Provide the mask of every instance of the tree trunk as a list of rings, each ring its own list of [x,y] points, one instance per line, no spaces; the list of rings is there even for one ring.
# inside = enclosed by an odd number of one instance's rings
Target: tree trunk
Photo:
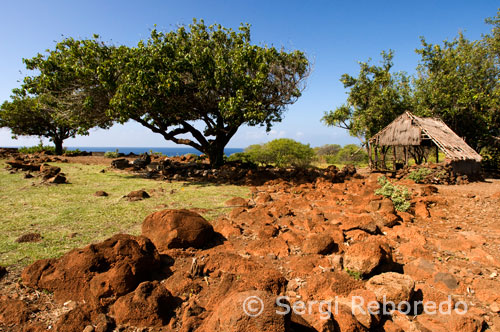
[[[224,145],[218,145],[214,144],[210,149],[208,153],[210,164],[212,168],[217,168],[223,165],[224,163]]]
[[[63,141],[62,139],[54,138],[53,142],[54,142],[55,147],[55,151],[56,155],[62,155],[63,153]]]

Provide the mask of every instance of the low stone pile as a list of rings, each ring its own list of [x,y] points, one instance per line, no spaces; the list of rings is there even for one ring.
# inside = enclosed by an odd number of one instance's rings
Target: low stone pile
[[[149,178],[154,178],[162,180],[168,180],[187,181],[185,180],[236,184],[243,185],[261,185],[272,180],[282,180],[300,184],[313,182],[320,178],[336,183],[343,181],[356,173],[355,166],[346,166],[341,170],[332,165],[325,169],[313,168],[287,168],[257,167],[254,165],[236,162],[230,162],[217,169],[212,169],[208,163],[192,161],[195,157],[184,156],[182,157],[170,157],[158,159],[159,158],[151,159],[147,154],[130,163],[128,159],[122,158],[113,160],[111,164],[112,168],[137,172],[142,173]]]
[[[404,178],[408,178],[409,175],[416,172],[420,172],[424,176],[416,182],[422,184],[431,184],[454,185],[466,184],[473,181],[480,181],[484,179],[480,175],[473,177],[466,175],[455,174],[453,171],[453,167],[448,163],[443,162],[438,164],[420,165],[413,165],[402,169],[397,172],[396,177],[399,179]]]
[[[38,175],[42,178],[42,182],[52,184],[60,184],[67,183],[66,175],[62,173],[60,167],[52,166],[45,163],[50,162],[56,161],[61,162],[62,160],[58,158],[50,158],[42,156],[30,157],[23,157],[19,156],[12,160],[6,161],[7,169],[10,169],[13,174],[18,171],[22,171],[26,172],[25,178],[31,178],[33,177],[32,173],[36,173]]]

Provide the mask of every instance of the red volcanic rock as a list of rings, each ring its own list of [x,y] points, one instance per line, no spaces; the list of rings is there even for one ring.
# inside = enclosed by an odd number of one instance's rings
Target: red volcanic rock
[[[338,247],[331,236],[327,234],[313,234],[308,236],[305,241],[303,246],[303,250],[305,253],[314,254],[326,255],[331,253],[335,251]]]
[[[119,234],[102,242],[71,251],[58,259],[48,259],[40,260],[25,268],[22,274],[23,283],[28,286],[39,289],[44,289],[54,292],[55,299],[61,302],[72,300],[79,301],[83,300],[97,305],[107,304],[118,296],[125,294],[133,290],[141,281],[150,280],[152,273],[160,267],[160,258],[152,242],[148,238]]]
[[[247,291],[245,292],[236,292],[226,297],[214,311],[210,317],[204,322],[198,331],[209,332],[215,331],[222,332],[286,332],[286,322],[287,316],[278,314],[277,312],[285,310],[277,306],[275,296],[263,291]],[[255,315],[253,318],[248,313]],[[262,308],[262,312],[259,314],[260,308]]]
[[[390,247],[387,245],[378,241],[368,239],[367,241],[355,243],[347,248],[344,257],[344,267],[350,271],[354,272],[358,272],[364,275],[369,275],[377,268],[384,264],[392,262],[392,255]]]
[[[111,312],[118,324],[124,324],[139,327],[158,327],[166,325],[175,307],[175,303],[174,299],[168,290],[161,285],[157,280],[152,282],[143,282],[132,292],[119,298],[111,307]]]
[[[392,301],[397,304],[404,301],[409,301],[414,291],[415,283],[412,278],[406,275],[392,272],[387,272],[370,278],[366,284],[366,288],[374,292],[379,302],[385,301]]]
[[[194,212],[187,210],[174,210],[168,209],[156,212],[146,217],[142,225],[142,235],[151,239],[160,252],[174,248],[204,248],[213,238],[215,234],[212,225],[200,215]]]

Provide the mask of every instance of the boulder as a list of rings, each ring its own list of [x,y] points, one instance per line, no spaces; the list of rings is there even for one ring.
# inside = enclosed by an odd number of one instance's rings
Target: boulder
[[[43,164],[40,168],[40,172],[44,180],[47,180],[54,177],[58,174],[59,174],[61,170],[60,168],[55,166],[51,166],[47,164]]]
[[[46,180],[47,183],[54,184],[62,184],[67,183],[67,180],[65,176],[60,173],[61,174],[57,174],[57,175]]]
[[[179,210],[168,209],[159,211],[147,216],[142,225],[142,235],[151,239],[160,252],[174,248],[203,248],[215,237],[215,233],[211,224],[200,215],[194,212],[187,210]]]
[[[202,325],[198,331],[209,332],[215,331],[222,332],[238,332],[242,331],[249,332],[286,332],[286,320],[288,316],[277,314],[285,309],[278,307],[275,296],[263,291],[246,291],[244,292],[236,292],[226,297],[214,310],[212,314]]]
[[[368,280],[366,284],[366,289],[370,290],[375,293],[376,297],[379,302],[386,301],[393,301],[397,306],[400,302],[409,301],[414,292],[415,284],[414,280],[410,276],[392,272],[387,272],[373,277]]]
[[[170,317],[172,316],[172,312],[175,307],[175,300],[167,289],[157,281],[149,282],[142,282],[133,292],[119,298],[111,307],[111,312],[117,323],[137,327],[160,327],[166,325]]]
[[[107,192],[103,191],[97,191],[94,195],[94,196],[99,197],[106,197],[110,195]]]
[[[334,241],[334,240],[330,235],[326,234],[312,234],[308,236],[304,242],[303,248],[303,252],[310,254],[315,254],[326,255],[332,253],[338,249],[338,245]]]
[[[22,282],[27,286],[39,289],[45,289],[54,293],[55,301],[64,302],[69,300],[80,301],[84,300],[89,303],[100,305],[111,303],[116,297],[127,293],[135,289],[140,282],[153,279],[153,273],[160,268],[160,257],[152,242],[147,238],[122,234],[118,234],[100,243],[92,244],[80,249],[74,249],[58,259],[48,259],[40,260],[25,268],[22,274]]]
[[[138,191],[133,191],[126,195],[125,198],[130,201],[137,201],[145,199],[150,198],[150,196],[146,191],[142,190],[136,190]]]
[[[392,263],[392,255],[390,247],[387,245],[374,240],[366,240],[368,241],[355,243],[347,248],[344,258],[344,268],[350,271],[359,273],[362,275],[370,275],[376,269],[383,265]]]
[[[8,272],[6,268],[2,266],[0,266],[0,279],[4,277]]]
[[[240,197],[235,197],[231,199],[226,201],[225,204],[227,206],[233,206],[244,207],[248,207],[248,200]]]
[[[118,158],[120,159],[116,159],[111,162],[111,166],[114,168],[119,169],[123,169],[127,168],[131,166],[129,162],[126,158]]]

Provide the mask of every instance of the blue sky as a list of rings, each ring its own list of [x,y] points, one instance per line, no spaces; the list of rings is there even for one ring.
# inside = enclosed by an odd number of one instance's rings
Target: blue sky
[[[371,58],[378,63],[381,50],[395,49],[395,70],[402,70],[412,74],[419,60],[414,50],[420,46],[420,35],[434,43],[453,38],[462,30],[469,39],[477,39],[490,30],[484,19],[495,15],[499,6],[498,1],[442,1],[255,1],[169,1],[93,1],[4,1],[0,7],[3,14],[0,23],[0,101],[7,100],[11,91],[27,73],[20,59],[31,57],[53,46],[64,37],[88,37],[97,32],[105,41],[132,46],[142,39],[146,39],[155,23],[160,30],[174,30],[178,25],[191,23],[193,18],[203,18],[207,24],[216,23],[236,29],[241,22],[250,23],[253,43],[303,50],[313,63],[313,70],[302,97],[290,107],[282,123],[276,124],[270,134],[260,127],[242,127],[227,147],[243,147],[281,137],[288,137],[316,146],[330,143],[345,144],[359,142],[342,129],[324,127],[320,120],[324,112],[345,102],[346,93],[338,79],[344,72],[356,76],[359,68],[357,62]],[[127,123],[108,130],[92,130],[89,136],[66,140],[65,146],[139,146],[166,147],[175,145],[135,123]],[[21,138],[12,141],[9,130],[0,128],[0,146],[27,146],[37,144],[38,138]]]

